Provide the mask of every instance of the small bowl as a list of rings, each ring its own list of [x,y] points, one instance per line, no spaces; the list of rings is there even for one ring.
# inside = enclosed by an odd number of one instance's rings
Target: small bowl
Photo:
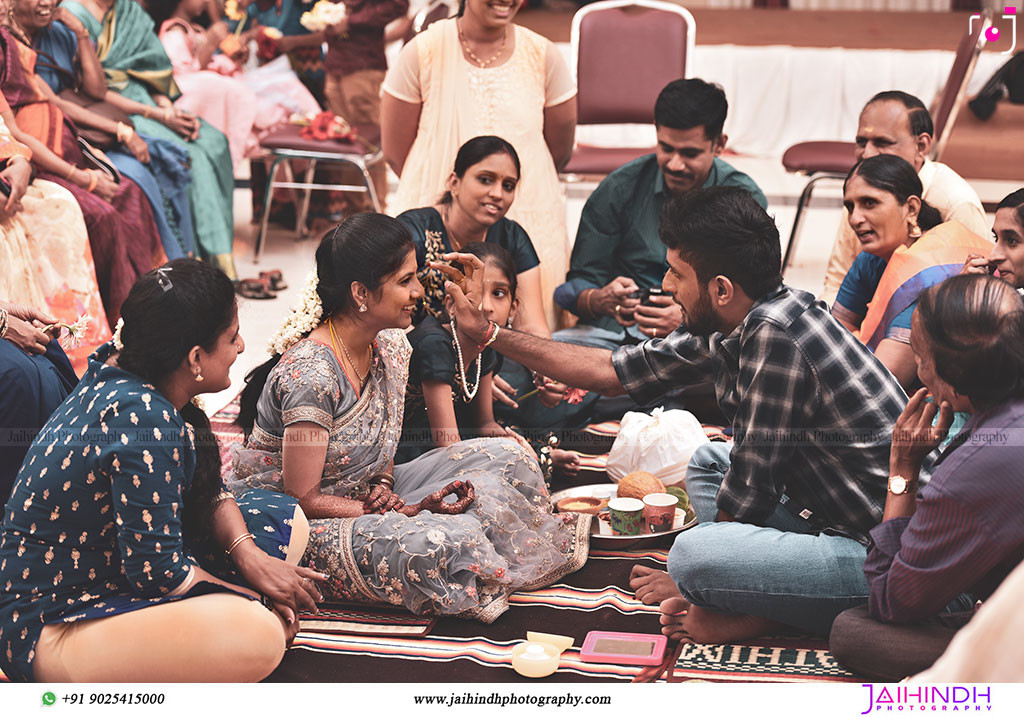
[[[559,512],[574,512],[594,515],[598,514],[608,506],[609,499],[605,498],[604,499],[586,496],[575,496],[561,499],[557,502],[556,507]]]
[[[542,678],[554,673],[558,669],[561,652],[558,648],[551,644],[540,642],[525,641],[513,647],[511,654],[511,665],[518,674],[532,678]],[[532,646],[534,654],[527,652]]]

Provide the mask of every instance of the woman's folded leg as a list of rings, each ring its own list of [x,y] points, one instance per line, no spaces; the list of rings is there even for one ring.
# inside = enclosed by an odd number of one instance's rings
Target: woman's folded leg
[[[34,679],[41,682],[254,682],[264,679],[277,667],[285,651],[285,629],[280,619],[260,603],[235,594],[215,593],[157,605],[104,618],[48,625],[42,631],[33,665]]]

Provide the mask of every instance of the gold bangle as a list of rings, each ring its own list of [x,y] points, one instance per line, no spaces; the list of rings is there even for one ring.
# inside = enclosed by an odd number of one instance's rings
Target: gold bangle
[[[226,555],[230,557],[233,550],[237,548],[241,543],[248,539],[252,539],[255,543],[255,536],[251,533],[247,532],[237,537],[226,550]]]
[[[99,173],[95,170],[89,169],[85,171],[89,174],[90,180],[89,186],[86,190],[91,194],[95,189],[99,180]]]
[[[150,118],[151,113],[152,109],[151,106],[147,105],[146,104],[145,109],[143,115],[146,119]]]
[[[596,316],[592,308],[592,302],[591,302],[594,289],[586,289],[581,295],[581,297],[585,297],[585,312],[588,318],[592,318]]]
[[[71,181],[72,176],[77,168],[72,164],[67,172],[64,177],[67,181]]]
[[[9,313],[6,309],[0,308],[0,339],[5,339],[9,328]]]
[[[377,484],[381,485],[393,491],[395,483],[394,476],[385,472],[381,472],[370,478],[370,486]]]

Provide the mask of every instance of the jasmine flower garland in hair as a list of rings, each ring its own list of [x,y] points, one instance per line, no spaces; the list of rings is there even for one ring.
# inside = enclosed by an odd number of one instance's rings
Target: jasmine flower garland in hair
[[[119,352],[123,351],[124,347],[122,340],[122,331],[124,324],[123,318],[119,318],[115,326],[115,330],[112,337],[112,341],[115,349]]]
[[[315,269],[308,276],[297,303],[292,309],[287,319],[270,341],[269,346],[270,353],[276,355],[282,354],[315,329],[321,322],[323,314],[323,307],[317,290],[318,284],[318,278]]]

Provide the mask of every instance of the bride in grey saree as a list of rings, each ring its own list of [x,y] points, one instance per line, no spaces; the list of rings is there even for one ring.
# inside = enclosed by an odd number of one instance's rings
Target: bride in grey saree
[[[310,519],[310,536],[305,562],[331,577],[323,591],[328,599],[391,603],[418,613],[450,614],[491,622],[507,608],[508,593],[545,586],[582,567],[587,557],[590,515],[555,514],[534,454],[510,438],[479,438],[433,450],[408,463],[392,465],[402,428],[404,397],[411,351],[403,329],[412,321],[410,307],[422,294],[407,228],[385,215],[356,215],[325,237],[317,251],[318,281],[275,341],[279,355],[259,369],[250,374],[239,421],[250,431],[245,445],[234,454],[232,487],[245,510],[261,510],[259,504],[245,504],[244,491],[258,487],[291,495]]]

